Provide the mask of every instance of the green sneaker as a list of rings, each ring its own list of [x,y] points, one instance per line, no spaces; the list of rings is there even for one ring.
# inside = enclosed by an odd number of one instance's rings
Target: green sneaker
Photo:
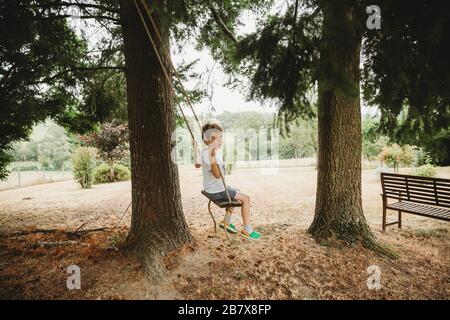
[[[233,224],[229,224],[228,226],[227,224],[227,231],[234,234],[237,234],[238,232],[236,228]],[[220,222],[219,226],[223,229],[224,227],[224,222],[222,222],[224,221]]]
[[[261,234],[255,231],[249,234],[245,229],[243,229],[240,234],[245,238],[253,240],[260,240],[261,236]]]

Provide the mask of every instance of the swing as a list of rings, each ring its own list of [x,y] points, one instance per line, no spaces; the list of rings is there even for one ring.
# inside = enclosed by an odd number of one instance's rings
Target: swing
[[[227,229],[228,227],[227,221],[234,207],[241,207],[242,203],[236,200],[232,201],[222,172],[219,165],[220,176],[224,186],[228,201],[214,201],[209,198],[204,190],[200,192],[209,199],[208,210],[214,224],[215,233],[217,234],[217,223],[211,211],[211,201],[220,208],[225,208],[224,229],[227,240],[230,241]],[[169,58],[169,65],[176,77],[180,86],[182,92],[195,118],[196,122],[201,132],[202,127],[192,105],[188,95],[184,88],[181,79],[172,62],[170,56],[153,19],[149,8],[144,0],[139,0],[142,6],[145,10],[147,16],[154,30],[159,42],[160,42],[165,53]],[[151,35],[144,17],[138,4],[138,0],[133,0],[134,3],[139,16],[161,67],[164,75],[173,93],[175,93],[172,82],[164,65],[152,36]],[[178,106],[192,139],[194,146],[198,148],[198,146],[193,133],[180,104]],[[201,167],[201,164],[196,163],[195,166],[197,168]]]

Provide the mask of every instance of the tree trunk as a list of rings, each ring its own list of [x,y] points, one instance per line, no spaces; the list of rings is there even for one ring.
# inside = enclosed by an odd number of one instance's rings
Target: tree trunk
[[[115,182],[115,177],[114,166],[113,168],[114,163],[112,159],[109,159],[108,163],[109,165],[109,170],[110,180],[111,182]]]
[[[328,243],[338,239],[353,242],[361,241],[365,243],[374,243],[372,234],[363,215],[361,195],[361,162],[362,142],[359,85],[360,73],[359,68],[361,43],[362,39],[357,20],[350,5],[336,1],[327,1],[323,9],[323,21],[321,55],[321,66],[318,87],[319,92],[318,115],[318,173],[315,214],[314,219],[308,231],[320,242]]]
[[[123,32],[127,88],[128,117],[130,136],[130,146],[132,173],[132,216],[131,227],[126,246],[143,261],[147,276],[156,281],[162,278],[165,270],[163,260],[165,254],[180,247],[193,240],[183,215],[177,167],[171,158],[172,144],[172,134],[175,129],[175,115],[173,95],[167,82],[132,1],[122,0],[120,13]],[[158,17],[158,3],[153,16],[168,49],[169,44],[167,27],[160,23],[164,17]],[[162,47],[151,25],[147,23],[158,48]],[[167,68],[169,57],[164,54],[164,50],[160,50],[160,54]]]

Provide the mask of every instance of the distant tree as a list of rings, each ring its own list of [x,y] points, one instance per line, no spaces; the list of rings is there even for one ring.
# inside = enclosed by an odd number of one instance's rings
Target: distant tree
[[[380,128],[382,132],[389,135],[393,142],[420,146],[429,152],[435,163],[443,165],[450,165],[450,73],[443,70],[450,70],[450,45],[450,17],[444,13],[449,2],[440,0],[431,2],[425,1],[379,1],[375,3],[381,8],[381,29],[377,32],[371,32],[364,43],[364,67],[362,82],[364,100],[370,105],[377,106],[381,110]]]
[[[394,143],[393,145],[383,147],[378,157],[382,161],[388,163],[394,167],[395,172],[398,172],[399,165],[410,166],[414,161],[416,156],[416,152],[414,147],[408,145],[402,146]]]
[[[372,18],[366,11],[373,3],[369,1],[332,1],[310,0],[287,2],[287,10],[262,16],[255,32],[247,35],[238,41],[236,54],[230,54],[225,70],[233,74],[246,75],[251,81],[249,93],[251,98],[274,101],[278,104],[280,123],[289,122],[298,117],[312,117],[316,115],[313,108],[315,95],[318,99],[318,173],[315,216],[308,231],[321,242],[337,238],[352,242],[361,242],[370,247],[380,249],[364,218],[361,195],[361,157],[362,153],[360,91],[361,84],[366,103],[380,107],[382,113],[381,124],[382,129],[395,131],[397,115],[406,107],[406,127],[436,129],[449,127],[450,74],[441,70],[450,70],[449,62],[450,19],[446,12],[446,2],[396,1],[381,0],[376,3],[381,10],[381,29],[368,28],[367,22],[379,13],[371,12]]]
[[[96,149],[91,147],[78,147],[74,152],[72,156],[72,170],[74,178],[80,184],[83,189],[91,187],[94,181],[94,171],[96,163]]]
[[[109,165],[110,171],[110,180],[115,182],[115,175],[113,167],[114,163],[126,156],[129,149],[128,138],[128,125],[124,123],[120,124],[114,122],[102,124],[99,131],[79,137],[80,141],[87,146],[93,147],[97,149],[100,158]]]
[[[293,125],[290,127],[289,132],[286,136],[280,139],[280,154],[282,158],[294,158],[311,157],[316,156],[317,152],[317,121],[313,120],[302,120]]]
[[[38,159],[38,149],[37,142],[35,141],[19,141],[21,142],[14,143],[10,152],[11,157],[12,155],[13,161],[37,161]]]
[[[57,125],[51,125],[47,130],[45,135],[43,138],[36,142],[37,146],[38,160],[43,168],[48,169],[60,170],[63,169],[63,165],[71,158],[70,146],[63,128]]]
[[[362,122],[362,151],[363,155],[367,160],[371,161],[377,158],[380,153],[384,147],[388,144],[389,140],[387,136],[380,135],[379,130],[379,121],[371,118],[365,118]]]

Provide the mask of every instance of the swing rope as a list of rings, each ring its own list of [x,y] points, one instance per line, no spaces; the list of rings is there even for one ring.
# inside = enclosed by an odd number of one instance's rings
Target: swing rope
[[[172,84],[172,81],[169,76],[164,66],[164,64],[156,46],[156,45],[151,35],[147,25],[139,7],[137,0],[133,0],[134,3],[141,20],[152,46],[154,50],[160,65],[163,71],[163,73],[166,79],[169,84],[169,86],[175,96],[175,91]],[[189,124],[182,108],[180,104],[178,104],[179,109],[186,123],[188,129],[193,140],[195,141],[195,138],[193,133]],[[186,94],[186,99],[189,100],[189,98]]]
[[[202,127],[198,118],[194,110],[194,108],[187,92],[186,92],[182,82],[181,78],[174,65],[168,50],[156,25],[147,4],[146,4],[145,0],[140,0],[140,1],[144,8],[155,32],[157,36],[158,40],[161,44],[164,51],[164,53],[168,58],[169,63],[171,68],[177,79],[183,94],[185,96],[187,103],[189,106],[193,114],[200,131],[202,130]]]
[[[191,109],[193,113],[200,130],[202,130],[202,127],[198,118],[195,112],[190,99],[184,87],[180,77],[173,64],[168,51],[163,42],[160,34],[152,17],[150,10],[144,0],[140,0],[141,4],[144,8],[155,32],[158,38],[158,40],[162,45],[165,54],[168,58],[169,64],[171,68],[176,76],[183,94]],[[139,6],[137,0],[133,0],[135,6],[141,21],[143,25],[152,47],[156,55],[162,70],[167,81],[174,95],[175,95],[175,91],[173,87],[172,82],[165,67],[156,45],[147,25],[147,24]],[[191,136],[194,143],[198,145],[196,141],[193,133],[182,108],[180,103],[178,103],[179,109],[183,117]],[[227,197],[230,205],[232,204],[231,198],[223,175],[220,166],[218,166],[222,182],[224,186]]]

